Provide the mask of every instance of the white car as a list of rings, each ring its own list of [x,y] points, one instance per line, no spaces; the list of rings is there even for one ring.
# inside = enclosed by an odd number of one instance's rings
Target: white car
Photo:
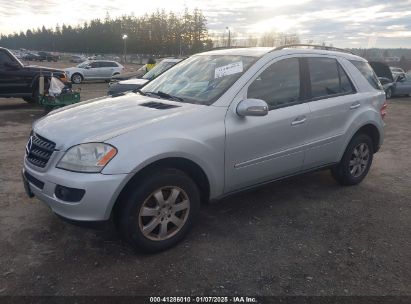
[[[73,83],[78,84],[85,80],[110,80],[112,76],[119,74],[123,71],[124,67],[116,61],[99,60],[87,61],[83,62],[75,67],[68,68],[64,70],[66,72],[67,76]]]
[[[135,77],[128,79],[120,81],[112,81],[109,86],[108,95],[118,94],[137,89],[141,87],[149,81],[155,78],[179,62],[184,59],[170,58],[166,58],[159,63],[152,69],[140,78]]]

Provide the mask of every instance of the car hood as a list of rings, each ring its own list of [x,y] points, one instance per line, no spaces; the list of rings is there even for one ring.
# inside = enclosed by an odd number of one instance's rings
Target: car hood
[[[186,115],[191,112],[200,110],[203,106],[148,97],[133,93],[130,93],[123,96],[117,97],[103,97],[83,102],[54,111],[48,115],[36,121],[33,127],[33,131],[39,135],[55,142],[57,150],[65,150],[74,145],[87,142],[102,142],[138,128],[142,128],[146,125],[155,123],[161,120],[173,120],[178,116]],[[170,108],[164,109],[160,109],[143,105],[149,102],[165,104],[170,106]]]
[[[64,71],[62,70],[46,67],[34,65],[28,65],[23,67],[25,68],[24,69],[36,72],[55,73],[53,72],[59,73],[63,73]]]
[[[140,79],[136,78],[135,79],[131,79],[120,81],[119,84],[128,85],[143,85],[149,81],[150,80],[141,78]]]

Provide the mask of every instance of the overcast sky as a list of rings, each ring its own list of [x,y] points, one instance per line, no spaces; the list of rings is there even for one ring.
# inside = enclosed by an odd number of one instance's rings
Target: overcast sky
[[[331,43],[335,46],[346,47],[411,47],[411,0],[390,1],[374,0],[270,0],[194,0],[190,1],[178,0],[153,0],[149,1],[135,0],[89,0],[85,1],[71,0],[0,0],[0,33],[9,33],[43,26],[53,27],[57,24],[68,24],[75,25],[94,18],[104,18],[107,12],[113,17],[134,13],[137,16],[152,12],[159,8],[168,11],[182,12],[185,7],[202,9],[208,21],[208,26],[211,31],[222,32],[228,26],[235,32],[245,35],[254,34],[259,34],[269,31],[276,31],[299,34],[304,43],[308,40]]]

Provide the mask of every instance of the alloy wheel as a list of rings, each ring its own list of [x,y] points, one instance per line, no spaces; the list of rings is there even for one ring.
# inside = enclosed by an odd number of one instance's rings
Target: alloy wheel
[[[370,153],[368,145],[364,143],[361,143],[355,147],[351,156],[349,164],[349,168],[350,174],[354,177],[358,177],[362,175],[365,171],[369,162],[370,157]]]
[[[185,191],[179,187],[173,186],[166,186],[158,189],[149,195],[140,208],[138,216],[139,228],[145,237],[151,240],[158,241],[162,241],[172,237],[178,233],[187,221],[190,209],[190,201]]]
[[[82,79],[80,75],[76,74],[77,75],[73,75],[72,80],[75,84],[77,84],[81,83]]]

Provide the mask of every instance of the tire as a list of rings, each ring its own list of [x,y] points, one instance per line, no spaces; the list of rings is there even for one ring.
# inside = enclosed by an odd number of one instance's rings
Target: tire
[[[34,89],[31,97],[24,97],[23,100],[30,104],[33,104],[37,102],[38,100],[39,91],[38,87]]]
[[[71,77],[71,81],[76,84],[80,84],[83,80],[83,76],[82,75],[78,73],[74,73]]]
[[[372,163],[373,157],[373,143],[371,139],[368,135],[364,134],[358,134],[349,143],[339,164],[332,168],[332,175],[340,184],[345,185],[355,185],[360,183],[366,176]]]
[[[386,99],[390,99],[392,96],[392,89],[390,88],[388,88],[386,92]]]
[[[184,172],[176,169],[169,168],[156,170],[133,182],[128,187],[125,194],[121,200],[119,209],[116,213],[116,223],[119,230],[123,237],[138,251],[149,253],[159,252],[167,249],[175,245],[183,239],[189,231],[193,224],[200,207],[200,194],[197,186],[192,179],[187,176]]]

